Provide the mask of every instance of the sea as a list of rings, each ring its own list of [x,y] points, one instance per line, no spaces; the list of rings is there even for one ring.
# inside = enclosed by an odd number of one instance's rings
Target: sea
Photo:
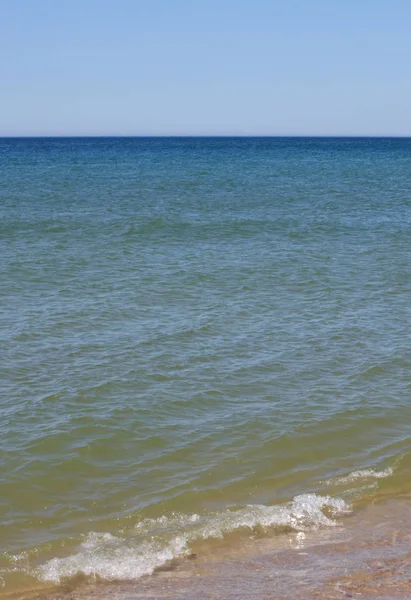
[[[411,552],[411,454],[411,139],[399,138],[1,138],[0,152],[0,598],[100,597],[105,598],[294,598],[316,579],[308,567],[298,571],[298,560],[314,560],[323,544],[370,547],[384,528],[384,541],[403,535],[401,551]],[[339,561],[333,559],[323,571],[323,580]],[[254,580],[263,568],[267,582]]]

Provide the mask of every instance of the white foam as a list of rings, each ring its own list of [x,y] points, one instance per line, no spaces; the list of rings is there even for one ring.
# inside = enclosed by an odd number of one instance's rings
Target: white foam
[[[250,505],[236,511],[227,510],[211,516],[187,515],[177,515],[145,520],[137,524],[134,537],[117,537],[107,533],[90,533],[78,549],[78,553],[62,558],[54,558],[35,570],[35,575],[43,580],[59,583],[62,579],[80,574],[97,577],[107,580],[133,580],[152,573],[156,569],[175,558],[183,556],[189,552],[189,544],[195,540],[211,538],[221,538],[226,534],[241,528],[270,527],[290,528],[297,531],[305,531],[323,526],[336,526],[333,516],[350,511],[348,505],[341,499],[328,496],[324,497],[313,494],[305,494],[296,497],[288,504],[276,506]]]
[[[393,474],[393,468],[389,467],[381,471],[377,471],[373,469],[363,469],[355,471],[351,473],[346,476],[339,477],[335,479],[331,479],[325,482],[328,485],[343,485],[354,482],[359,480],[372,479],[380,479],[388,477]]]
[[[175,538],[163,546],[155,542],[145,542],[133,546],[126,539],[105,534],[91,533],[80,547],[78,553],[67,557],[52,559],[36,570],[36,574],[40,579],[59,583],[63,578],[72,577],[80,573],[89,576],[99,577],[108,580],[118,580],[137,579],[145,575],[151,574],[157,568],[176,557],[184,555],[187,549],[184,536]]]

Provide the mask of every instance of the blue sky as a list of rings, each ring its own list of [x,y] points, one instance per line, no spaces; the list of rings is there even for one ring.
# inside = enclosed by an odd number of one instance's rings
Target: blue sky
[[[411,0],[206,0],[1,0],[0,5],[0,135],[277,135],[411,135]]]

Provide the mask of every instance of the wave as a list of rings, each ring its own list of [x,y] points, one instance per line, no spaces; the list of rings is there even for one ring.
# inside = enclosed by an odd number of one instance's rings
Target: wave
[[[347,475],[325,481],[325,485],[343,485],[354,482],[359,480],[374,479],[382,479],[391,476],[395,470],[391,467],[389,467],[381,471],[377,471],[373,469],[363,469],[355,471]]]
[[[108,580],[134,580],[146,575],[150,575],[157,569],[172,560],[190,554],[190,544],[196,541],[214,538],[221,538],[239,529],[274,528],[282,530],[308,531],[322,527],[332,527],[337,525],[335,518],[339,515],[351,511],[349,506],[343,499],[313,494],[303,494],[296,497],[287,504],[274,506],[250,505],[238,510],[226,510],[220,513],[208,516],[190,515],[174,515],[157,519],[147,519],[138,523],[135,527],[131,536],[115,536],[109,533],[90,533],[79,546],[76,553],[66,557],[54,558],[37,568],[32,574],[41,580],[57,583],[80,574]]]

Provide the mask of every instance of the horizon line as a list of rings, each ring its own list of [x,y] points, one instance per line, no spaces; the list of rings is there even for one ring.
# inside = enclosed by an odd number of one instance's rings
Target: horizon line
[[[335,138],[358,139],[368,139],[372,138],[377,139],[411,139],[411,134],[399,135],[401,134],[316,134],[26,134],[17,135],[11,134],[0,134],[0,139],[34,139],[38,138],[47,139],[75,139],[88,138],[92,139],[107,138],[141,139],[154,138],[168,138],[185,139],[202,138],[206,139],[219,138],[239,138],[243,139],[252,138],[267,139],[280,138],[304,138],[331,139]]]

